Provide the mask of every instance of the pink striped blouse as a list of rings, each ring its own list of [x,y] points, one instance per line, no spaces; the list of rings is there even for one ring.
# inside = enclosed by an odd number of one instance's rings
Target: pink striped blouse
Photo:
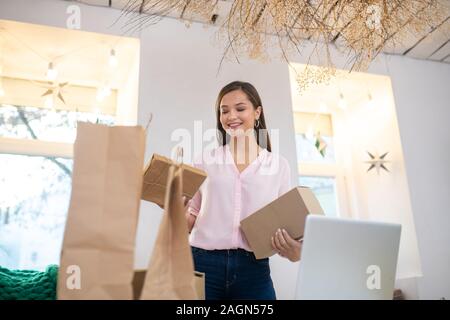
[[[290,190],[290,170],[287,160],[280,155],[271,153],[265,149],[259,153],[258,157],[244,170],[240,173],[235,164],[229,146],[225,145],[204,153],[194,161],[194,166],[202,169],[207,172],[207,178],[195,195],[190,201],[188,211],[197,217],[189,239],[192,246],[209,250],[218,249],[231,249],[240,248],[251,251],[243,233],[240,228],[240,221],[280,196]]]

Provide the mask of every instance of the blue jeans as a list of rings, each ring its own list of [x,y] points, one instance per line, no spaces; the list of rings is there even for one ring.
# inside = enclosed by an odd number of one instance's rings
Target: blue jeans
[[[276,300],[275,292],[270,274],[269,259],[256,259],[253,253],[242,249],[216,250],[206,250],[195,247],[191,247],[196,271],[205,273],[205,296],[206,300],[226,300],[235,299],[268,300]]]

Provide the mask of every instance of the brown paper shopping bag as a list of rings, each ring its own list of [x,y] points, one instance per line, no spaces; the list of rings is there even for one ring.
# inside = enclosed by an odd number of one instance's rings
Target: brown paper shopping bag
[[[142,170],[144,163],[145,135],[142,127],[111,127],[78,122],[77,138],[74,147],[74,164],[72,180],[72,192],[62,248],[57,291],[58,299],[132,299],[132,285],[135,239],[142,184]]]
[[[168,179],[165,198],[165,212],[158,233],[146,275],[141,295],[141,299],[150,299],[155,300],[164,299],[171,300],[176,299],[191,300],[200,298],[196,288],[196,282],[192,254],[188,239],[188,229],[186,219],[184,213],[184,207],[182,199],[182,167],[173,164],[169,169]]]
[[[135,270],[133,281],[133,294],[134,300],[138,300],[141,295],[142,290],[145,279],[145,277],[147,270]],[[194,271],[195,287],[199,300],[205,300],[205,273]]]

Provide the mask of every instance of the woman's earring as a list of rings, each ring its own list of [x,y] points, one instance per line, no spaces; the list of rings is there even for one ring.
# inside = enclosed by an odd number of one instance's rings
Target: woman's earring
[[[259,120],[258,118],[255,122],[255,127],[258,128],[260,124]]]

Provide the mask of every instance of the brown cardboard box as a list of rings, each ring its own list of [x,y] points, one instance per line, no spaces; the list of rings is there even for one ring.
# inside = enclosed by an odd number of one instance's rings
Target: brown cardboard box
[[[279,228],[284,228],[294,239],[300,239],[303,235],[307,214],[323,214],[323,211],[317,199],[311,190],[306,187],[296,187],[241,221],[241,227],[257,259],[269,257],[275,254],[271,244],[271,238]]]
[[[135,300],[139,300],[145,279],[145,277],[147,270],[136,270],[134,274],[133,281],[132,280],[133,294],[133,299]],[[194,273],[195,277],[195,285],[200,300],[205,300],[205,274],[200,272],[195,271]]]
[[[163,156],[156,154],[154,154],[151,160],[145,169],[144,176],[142,194],[141,199],[155,203],[163,207],[164,205],[164,200],[169,168],[173,161]],[[183,172],[183,195],[189,199],[193,197],[200,187],[207,175],[203,170],[184,164],[181,165]]]

